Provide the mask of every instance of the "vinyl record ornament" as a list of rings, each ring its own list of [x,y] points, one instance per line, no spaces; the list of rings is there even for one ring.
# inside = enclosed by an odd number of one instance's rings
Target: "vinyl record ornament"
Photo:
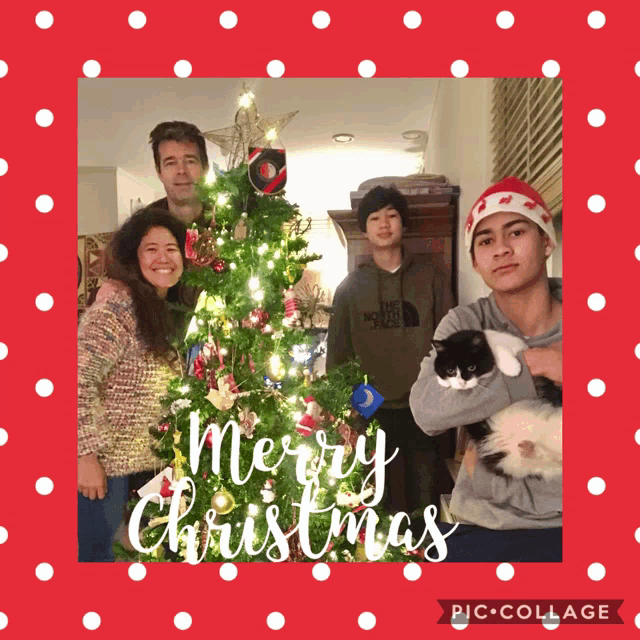
[[[252,184],[258,191],[267,194],[275,194],[283,190],[285,186],[287,174],[286,167],[286,157],[284,149],[278,149],[251,147],[249,149],[248,167],[249,177]]]

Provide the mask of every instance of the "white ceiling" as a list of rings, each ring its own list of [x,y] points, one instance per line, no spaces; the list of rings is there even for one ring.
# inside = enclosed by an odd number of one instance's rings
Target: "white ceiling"
[[[163,188],[155,175],[152,155],[148,141],[149,132],[160,122],[168,120],[184,120],[194,123],[203,131],[231,126],[244,81],[252,89],[260,116],[270,116],[297,110],[298,114],[283,131],[278,142],[287,149],[290,183],[295,175],[293,164],[296,157],[300,158],[300,166],[307,167],[309,154],[321,159],[327,170],[323,179],[331,179],[332,170],[343,171],[345,166],[354,168],[350,189],[355,190],[362,180],[381,175],[403,175],[417,171],[422,159],[420,145],[402,138],[402,132],[411,129],[427,130],[438,85],[438,79],[317,78],[305,79],[97,79],[79,79],[78,86],[78,166],[119,166],[160,192]],[[332,141],[332,134],[346,132],[355,134],[355,142],[339,145]],[[209,157],[226,168],[219,149],[207,141]],[[372,160],[374,164],[365,168],[363,159]]]

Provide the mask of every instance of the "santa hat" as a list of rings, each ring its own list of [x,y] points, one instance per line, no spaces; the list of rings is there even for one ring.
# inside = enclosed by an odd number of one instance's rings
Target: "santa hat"
[[[467,250],[471,252],[475,228],[481,220],[493,214],[503,212],[511,212],[521,214],[542,228],[550,239],[552,251],[556,246],[556,237],[551,213],[539,193],[528,184],[515,177],[508,177],[488,188],[478,199],[473,206],[465,223],[465,243]]]

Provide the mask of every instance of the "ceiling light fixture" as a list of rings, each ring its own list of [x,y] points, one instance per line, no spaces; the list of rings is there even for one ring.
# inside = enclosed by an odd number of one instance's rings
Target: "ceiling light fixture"
[[[335,142],[342,143],[347,143],[352,142],[355,138],[356,137],[352,134],[348,133],[340,133],[332,136],[332,138]]]
[[[421,130],[407,130],[401,134],[404,139],[409,140],[416,140],[421,138],[425,136],[426,132]]]

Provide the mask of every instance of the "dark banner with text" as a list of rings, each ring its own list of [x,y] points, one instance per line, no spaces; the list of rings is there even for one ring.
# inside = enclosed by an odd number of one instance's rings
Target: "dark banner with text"
[[[443,609],[443,613],[439,619],[437,624],[449,624],[457,622],[467,622],[471,624],[540,624],[544,622],[557,622],[561,624],[624,624],[617,611],[624,600],[539,600],[437,600]]]

